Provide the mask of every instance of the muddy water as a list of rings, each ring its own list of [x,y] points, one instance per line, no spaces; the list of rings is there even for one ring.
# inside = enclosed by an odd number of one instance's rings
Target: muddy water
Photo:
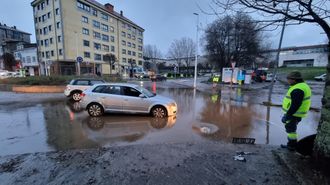
[[[231,142],[233,137],[255,138],[257,144],[269,144],[278,145],[286,142],[286,133],[280,120],[282,115],[280,107],[267,107],[260,104],[260,96],[253,92],[244,92],[239,89],[227,89],[220,91],[214,91],[206,93],[184,88],[157,88],[157,93],[175,99],[178,105],[178,116],[164,119],[156,119],[143,115],[108,114],[102,117],[96,118],[89,117],[87,113],[81,109],[79,103],[73,103],[60,98],[57,102],[35,104],[23,107],[19,106],[9,107],[0,105],[0,149],[0,155],[27,153],[58,150],[92,148],[102,146],[141,144],[152,144],[194,142],[203,140]],[[315,133],[320,114],[316,112],[311,112],[298,126],[299,138]]]

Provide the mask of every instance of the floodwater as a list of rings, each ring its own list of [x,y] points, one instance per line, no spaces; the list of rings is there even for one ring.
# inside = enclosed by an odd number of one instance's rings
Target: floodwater
[[[257,144],[265,144],[278,145],[286,142],[286,135],[284,127],[280,120],[282,115],[281,107],[267,107],[260,103],[266,100],[267,91],[243,91],[238,88],[233,89],[227,88],[205,92],[195,91],[189,88],[171,88],[165,85],[158,88],[150,84],[145,84],[146,88],[155,91],[159,94],[173,98],[178,104],[178,116],[161,119],[157,119],[144,115],[108,114],[102,117],[93,118],[88,116],[87,112],[82,110],[79,103],[73,103],[61,97],[56,101],[29,104],[24,106],[14,106],[0,105],[0,155],[17,154],[60,150],[115,146],[122,146],[136,144],[151,144],[196,142],[201,141],[212,141],[231,142],[233,137],[246,138],[255,138]],[[309,115],[299,123],[298,132],[300,138],[316,133],[318,122],[320,118],[320,112],[310,111]],[[274,94],[274,101],[280,103],[281,96],[286,92],[283,86],[276,86]],[[317,102],[315,106],[321,106]]]

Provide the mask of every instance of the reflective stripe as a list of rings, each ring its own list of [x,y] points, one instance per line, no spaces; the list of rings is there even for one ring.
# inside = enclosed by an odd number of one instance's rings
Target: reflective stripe
[[[311,98],[310,96],[305,98],[304,97],[303,101],[308,100]],[[290,96],[286,96],[284,97],[291,100],[291,97]]]
[[[297,140],[298,135],[296,134],[298,133],[288,133],[287,136],[289,140]]]

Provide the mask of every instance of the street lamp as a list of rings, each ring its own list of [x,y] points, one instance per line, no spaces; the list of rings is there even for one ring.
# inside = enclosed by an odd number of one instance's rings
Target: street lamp
[[[192,13],[197,16],[197,21],[196,28],[197,26],[196,35],[196,54],[195,59],[194,74],[194,83],[193,87],[196,88],[197,74],[197,68],[198,52],[198,35],[199,27],[198,29],[199,19],[199,14],[197,13]]]

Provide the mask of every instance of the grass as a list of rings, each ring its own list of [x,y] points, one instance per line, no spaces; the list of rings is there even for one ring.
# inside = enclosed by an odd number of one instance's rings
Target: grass
[[[296,70],[300,72],[305,80],[313,80],[315,76],[318,76],[322,74],[326,73],[326,67],[287,67],[283,68],[278,68],[278,73],[285,74],[287,74],[291,72],[292,71]]]
[[[12,78],[0,79],[0,84],[22,85],[65,85],[69,83],[72,79],[81,78],[98,78],[96,77],[89,77],[67,76],[33,76],[29,77],[18,77]],[[108,82],[122,82],[121,78],[115,77],[104,76],[104,77],[100,78]]]

